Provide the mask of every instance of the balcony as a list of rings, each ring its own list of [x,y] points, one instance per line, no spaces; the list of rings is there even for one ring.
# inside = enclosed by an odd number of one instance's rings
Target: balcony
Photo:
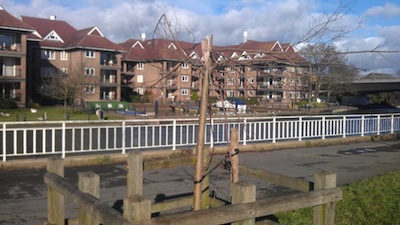
[[[102,76],[101,85],[104,86],[116,86],[117,84],[117,82],[116,75],[104,75]]]
[[[10,80],[8,81],[17,80],[25,80],[22,78],[22,74],[21,69],[17,68],[6,68],[8,67],[4,68],[6,69],[0,70],[0,80],[4,81],[5,80]]]
[[[174,90],[178,89],[178,87],[177,83],[170,80],[168,80],[166,86],[166,88],[170,90]]]
[[[8,44],[4,43],[0,45],[0,51],[6,51],[17,52],[21,52],[21,44],[14,43],[12,44]]]

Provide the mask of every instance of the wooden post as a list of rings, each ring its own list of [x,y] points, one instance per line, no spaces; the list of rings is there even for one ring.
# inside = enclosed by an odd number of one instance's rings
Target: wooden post
[[[125,198],[123,204],[124,208],[123,213],[123,217],[128,220],[132,222],[145,222],[150,220],[151,218],[151,201],[139,195],[135,195],[135,196]]]
[[[100,179],[99,175],[92,172],[81,172],[77,174],[79,178],[78,184],[79,190],[83,193],[87,193],[98,199],[100,198]],[[79,224],[84,225],[88,224],[89,225],[99,224],[100,222],[96,219],[91,216],[90,213],[84,211],[84,207],[83,205],[79,205]]]
[[[334,225],[334,219],[335,203],[332,202],[314,207],[313,218],[313,224],[316,225]],[[336,174],[328,171],[320,171],[314,175],[314,190],[322,190],[326,189],[335,188],[336,186]]]
[[[59,193],[56,189],[52,188],[48,185],[47,187],[48,197],[48,222],[49,224],[60,225],[64,225],[65,223],[64,197],[63,194]],[[47,171],[51,173],[57,174],[59,176],[64,177],[64,162],[62,158],[59,158],[53,157],[47,160]]]
[[[256,200],[256,186],[247,182],[241,181],[232,184],[232,204],[248,203],[257,201]],[[249,219],[232,223],[232,225],[254,225],[255,223],[255,218],[251,218],[253,219]]]
[[[231,183],[235,183],[239,181],[239,163],[238,150],[239,152],[238,145],[238,129],[236,128],[232,128],[231,131],[231,136],[229,152],[231,164],[231,169],[230,167],[231,173]]]
[[[200,113],[197,142],[196,149],[196,158],[194,180],[193,210],[200,210],[202,206],[202,189],[203,167],[203,155],[205,139],[206,118],[207,114],[207,108],[209,93],[209,75],[212,69],[211,67],[212,61],[211,57],[212,47],[212,36],[208,36],[208,37],[202,40],[201,45],[204,59],[205,69],[202,84],[201,98]]]
[[[206,209],[209,207],[210,201],[209,179],[209,175],[207,175],[203,178],[202,185],[202,209]],[[204,151],[204,168],[205,168],[209,165],[210,161],[209,150],[207,147]],[[205,172],[208,173],[208,171]]]
[[[139,151],[133,151],[128,154],[128,164],[127,185],[127,198],[132,197],[136,195],[142,196],[143,194],[143,156],[141,152]]]

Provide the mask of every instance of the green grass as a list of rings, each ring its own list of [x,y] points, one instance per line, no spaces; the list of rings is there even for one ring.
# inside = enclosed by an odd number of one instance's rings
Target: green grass
[[[89,117],[91,121],[92,120],[98,120],[98,116],[92,112],[88,112],[76,110],[69,109],[67,110],[68,118],[64,118],[64,111],[63,107],[42,107],[38,109],[36,113],[32,113],[30,109],[0,109],[3,114],[2,117],[0,113],[0,122],[24,121],[24,117],[28,121],[39,121],[43,117],[44,113],[46,113],[48,121],[52,121],[73,120],[88,120]],[[111,120],[116,119],[122,119],[125,117],[110,113],[105,114],[105,119]],[[9,116],[4,116],[4,114],[9,114]]]
[[[343,194],[343,200],[338,202],[336,205],[335,216],[335,225],[393,225],[400,224],[400,171],[399,171],[365,180],[341,187]],[[281,213],[276,215],[282,225],[290,225],[294,224],[299,225],[310,225],[313,223],[312,215],[313,213],[312,208],[308,208],[289,212]]]

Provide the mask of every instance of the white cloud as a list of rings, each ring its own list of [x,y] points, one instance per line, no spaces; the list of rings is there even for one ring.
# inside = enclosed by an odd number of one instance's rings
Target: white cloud
[[[385,3],[385,5],[381,6],[375,6],[367,10],[365,13],[366,16],[387,16],[391,17],[396,16],[400,16],[400,6],[395,5],[391,3]]]

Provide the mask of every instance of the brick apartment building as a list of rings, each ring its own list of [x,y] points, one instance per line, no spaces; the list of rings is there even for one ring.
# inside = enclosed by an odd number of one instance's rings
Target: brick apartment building
[[[31,76],[30,71],[26,71],[27,57],[27,34],[34,32],[35,28],[27,24],[11,15],[0,6],[0,99],[13,99],[20,107],[24,107],[26,103],[26,99],[27,77]]]
[[[159,39],[147,39],[143,33],[141,40],[130,39],[120,44],[113,43],[105,37],[97,27],[78,30],[66,22],[58,20],[54,15],[47,19],[23,16],[20,20],[11,16],[2,9],[0,16],[9,15],[7,20],[0,20],[0,45],[2,39],[9,39],[14,41],[4,41],[8,50],[0,49],[0,62],[2,66],[1,86],[2,90],[2,98],[20,96],[20,106],[27,105],[26,96],[30,96],[31,100],[35,101],[40,98],[38,91],[43,81],[59,73],[75,76],[82,77],[82,92],[77,103],[98,102],[118,102],[122,100],[129,100],[132,94],[146,95],[148,99],[169,102],[185,102],[190,100],[193,94],[200,95],[202,76],[202,53],[200,45],[188,42]],[[269,104],[280,103],[286,104],[303,99],[308,88],[307,64],[289,43],[281,44],[277,41],[265,42],[248,40],[245,32],[242,44],[229,46],[213,46],[213,57],[215,64],[210,85],[210,96],[252,98],[256,98]],[[10,61],[11,57],[16,72],[21,70],[19,77],[15,76],[10,79],[5,79]],[[20,52],[10,51],[12,46],[19,46]],[[13,92],[7,91],[5,87],[14,87]]]

